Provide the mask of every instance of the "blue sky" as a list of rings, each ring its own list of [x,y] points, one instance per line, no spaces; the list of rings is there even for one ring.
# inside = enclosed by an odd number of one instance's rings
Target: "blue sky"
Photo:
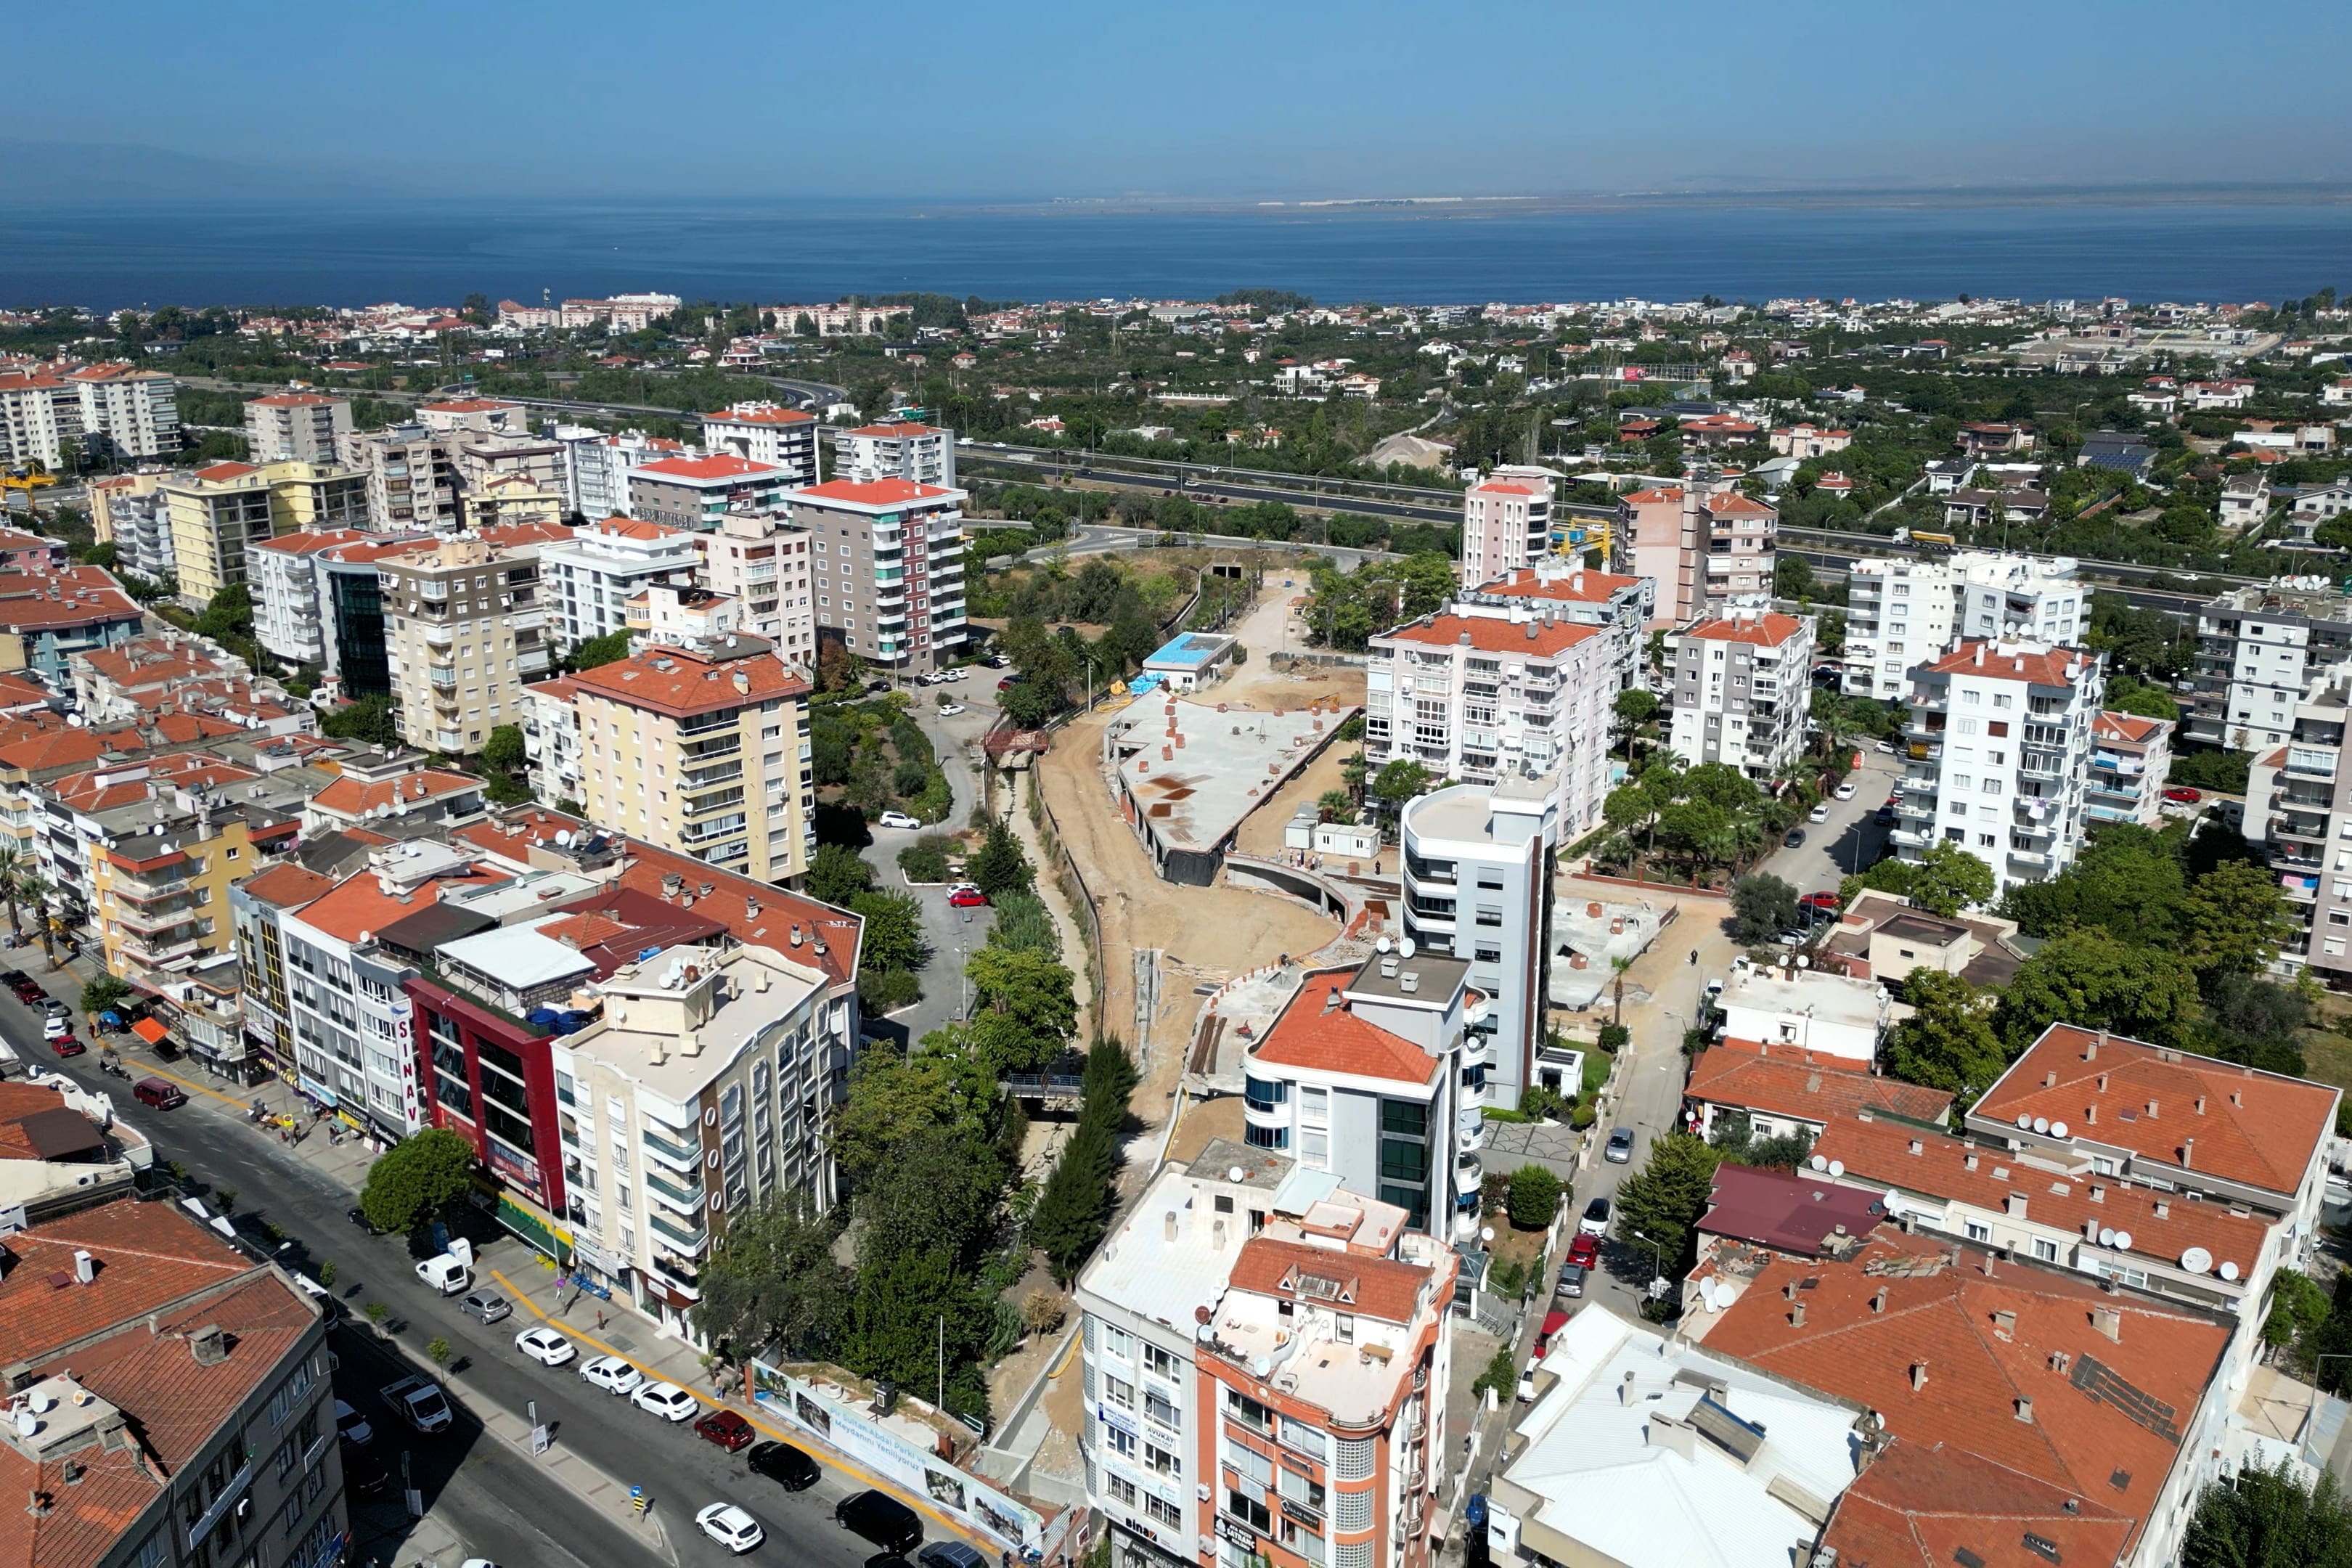
[[[2352,7],[2307,7],[2275,20],[2233,6],[2177,3],[1737,5],[1272,3],[938,5],[914,0],[879,8],[704,0],[373,5],[110,0],[95,35],[86,6],[19,6],[9,24],[8,137],[143,144],[180,154],[456,195],[1012,198],[1165,196],[1247,199],[1440,194],[1547,195],[1692,186],[2352,181],[2352,103],[2322,68],[2352,44]]]

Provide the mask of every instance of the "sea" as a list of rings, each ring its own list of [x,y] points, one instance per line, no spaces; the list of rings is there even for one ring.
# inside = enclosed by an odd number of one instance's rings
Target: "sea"
[[[158,202],[20,205],[0,262],[0,305],[450,304],[474,293],[528,301],[651,289],[724,301],[803,302],[916,289],[997,300],[1206,298],[1238,288],[1286,289],[1325,302],[1478,303],[1777,297],[2099,299],[2229,302],[2306,296],[2327,285],[2352,294],[2352,199],[2177,200],[2043,197],[2020,201],[1679,199],[1563,206],[1499,203],[1380,207],[1150,210],[1076,203],[1009,207],[911,203],[684,203]]]

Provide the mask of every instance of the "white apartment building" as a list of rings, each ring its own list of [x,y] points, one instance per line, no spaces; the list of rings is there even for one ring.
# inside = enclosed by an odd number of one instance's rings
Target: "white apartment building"
[[[249,461],[260,465],[287,461],[337,467],[342,463],[345,439],[353,430],[350,401],[344,397],[315,393],[297,392],[272,395],[249,401],[244,405]]]
[[[948,488],[955,487],[955,437],[953,431],[912,421],[877,424],[834,431],[835,476],[862,482],[894,477],[914,483]]]
[[[37,463],[52,471],[61,465],[63,445],[68,440],[79,442],[81,430],[79,389],[59,376],[37,371],[0,371],[0,461],[15,466]]]
[[[1648,579],[1589,570],[1569,557],[1549,553],[1528,568],[1463,590],[1454,599],[1454,612],[1465,616],[1498,616],[1507,619],[1515,608],[1540,612],[1570,624],[1599,627],[1611,648],[1609,662],[1616,679],[1609,695],[1644,684],[1645,633],[1654,611],[1655,584]]]
[[[1468,984],[1486,1001],[1467,1026],[1463,1054],[1465,1094],[1478,1089],[1482,1103],[1516,1108],[1522,1091],[1538,1081],[1538,1062],[1546,1053],[1555,865],[1562,836],[1557,776],[1507,780],[1491,787],[1456,784],[1407,802],[1400,820],[1404,934],[1420,952],[1444,952],[1469,964]]]
[[[703,455],[699,449],[635,429],[611,435],[590,426],[557,426],[551,438],[562,448],[562,483],[565,507],[571,514],[586,520],[629,514],[628,473],[633,467],[672,458],[694,458]]]
[[[567,676],[525,686],[522,729],[530,783],[536,797],[543,803],[579,802],[583,798],[581,725],[577,704],[577,688]]]
[[[1465,494],[1458,579],[1465,586],[1475,585],[1523,569],[1549,552],[1552,488],[1548,475],[1542,479],[1496,476],[1470,488]]]
[[[696,536],[679,529],[615,515],[578,529],[572,539],[542,547],[540,552],[541,578],[548,612],[550,636],[559,653],[567,653],[587,640],[625,629],[629,599],[651,583],[691,584],[701,559]]]
[[[117,463],[168,457],[180,451],[183,446],[176,400],[176,382],[170,374],[124,364],[96,364],[68,372],[68,378],[77,387],[84,453],[93,459]]]
[[[1490,784],[1508,776],[1559,775],[1564,835],[1577,837],[1597,823],[1610,777],[1607,752],[1617,675],[1611,641],[1600,628],[1555,618],[1549,602],[1526,601],[1490,614],[1428,616],[1371,640],[1367,674],[1366,753],[1373,766],[1403,758],[1420,762],[1436,775]]]
[[[2106,710],[2095,720],[2091,776],[2086,794],[2086,814],[2091,822],[2126,821],[2154,828],[2161,817],[2162,794],[2168,773],[2174,722]],[[2246,832],[2249,838],[2260,838],[2249,824]],[[2246,814],[2251,820],[2254,809],[2250,797]]]
[[[1738,478],[1702,466],[1694,468],[1681,484],[1651,488],[1621,497],[1617,550],[1633,574],[1656,584],[1654,626],[1675,626],[1771,595],[1777,561],[1777,510],[1738,493]]]
[[[819,639],[838,637],[847,650],[867,662],[914,674],[940,668],[960,651],[965,639],[963,491],[892,479],[866,483],[839,479],[790,492],[792,515],[812,539]]]
[[[2071,863],[2089,825],[2088,794],[2097,719],[2104,704],[2105,656],[2034,642],[1960,641],[1948,653],[1914,668],[1905,744],[1906,772],[1896,801],[1897,826],[1890,836],[1903,859],[1917,861],[1936,841],[1948,842],[1989,863],[1999,892],[2017,884],[2045,880]]]
[[[453,436],[499,434],[526,435],[530,431],[530,412],[524,405],[501,399],[484,397],[468,397],[422,405],[416,408],[418,422],[430,433]]]
[[[2299,576],[2232,589],[2200,608],[2192,703],[2182,722],[2187,740],[2234,750],[2259,751],[2286,743],[2294,730],[2294,707],[2314,679],[2352,657],[2352,599],[2324,576]]]
[[[1734,973],[1714,1001],[1722,1016],[1722,1038],[1777,1047],[1790,1047],[1857,1069],[1869,1070],[1893,1018],[1890,994],[1876,980],[1857,978],[1820,970],[1790,968],[1749,968]]]
[[[2293,733],[2285,744],[2258,751],[2250,767],[2242,828],[2246,839],[2263,847],[2301,929],[2284,944],[2273,971],[2291,975],[2311,967],[2327,981],[2352,975],[2352,847],[2343,847],[2352,839],[2352,767],[2345,766],[2345,739],[2352,716],[2352,665],[2338,665],[2315,677],[2294,710]]]
[[[1810,675],[1815,636],[1815,620],[1759,609],[1738,608],[1717,618],[1696,621],[1666,638],[1666,658],[1671,689],[1670,748],[1687,764],[1729,763],[1760,783],[1786,776],[1801,759],[1811,692]]]
[[[331,611],[322,606],[320,579],[311,559],[317,552],[345,544],[363,543],[380,537],[352,528],[307,531],[251,542],[247,550],[247,572],[253,605],[256,639],[264,652],[289,664],[323,667],[333,631]]]
[[[811,534],[794,524],[786,510],[731,511],[721,517],[716,531],[694,537],[702,552],[702,582],[738,602],[742,630],[771,642],[781,659],[812,672],[816,660],[816,626]]]
[[[343,443],[344,463],[366,475],[369,528],[379,532],[437,531],[457,528],[461,521],[461,487],[451,438],[415,423],[375,431],[352,433]]]
[[[414,746],[455,755],[478,752],[492,729],[523,721],[522,685],[548,670],[535,545],[508,549],[480,535],[455,535],[377,561],[390,687],[400,713],[403,739]]]
[[[1989,552],[1964,552],[1944,559],[1864,558],[1850,568],[1843,693],[1889,702],[1902,700],[1911,666],[1949,645],[1953,637],[2020,637],[2063,646],[2079,646],[2090,627],[2091,589],[2077,580],[2075,560]]]
[[[784,470],[786,485],[811,485],[818,482],[817,421],[813,414],[767,402],[744,402],[702,417],[702,445],[712,455],[729,455]]]

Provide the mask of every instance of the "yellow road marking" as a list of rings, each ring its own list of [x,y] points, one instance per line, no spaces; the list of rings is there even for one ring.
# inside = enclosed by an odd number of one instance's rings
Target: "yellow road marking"
[[[591,1345],[603,1353],[619,1358],[656,1382],[671,1381],[631,1356],[606,1344],[566,1321],[558,1321],[541,1310],[529,1297],[495,1268],[486,1271],[518,1302],[541,1321],[572,1340]],[[897,1486],[837,1456],[825,1462],[872,1488],[900,1496]],[[986,1545],[968,1526],[943,1514],[923,1500],[908,1495],[901,1499],[947,1529]],[[774,1439],[803,1447],[811,1441],[805,1434],[774,1428],[752,1413],[736,1410],[753,1428]],[[692,1386],[681,1384],[698,1402],[715,1409],[735,1409],[731,1405],[707,1396]]]

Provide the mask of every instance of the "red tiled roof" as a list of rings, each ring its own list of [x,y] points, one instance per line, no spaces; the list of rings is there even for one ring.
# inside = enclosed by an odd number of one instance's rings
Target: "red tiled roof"
[[[1679,504],[1683,499],[1683,490],[1675,487],[1661,487],[1632,492],[1622,498],[1626,504],[1633,506],[1672,503]]]
[[[616,907],[616,892],[625,891],[662,899],[662,878],[672,874],[684,878],[686,891],[673,907],[683,909],[683,898],[692,897],[692,913],[720,922],[743,944],[766,946],[798,963],[823,970],[837,986],[856,976],[863,923],[857,916],[779,887],[722,871],[685,855],[632,839],[618,887],[569,906],[573,909]],[[814,951],[814,937],[823,934],[827,951],[821,955]],[[803,940],[796,946],[791,937],[796,926]],[[712,887],[708,896],[698,891],[705,882]]]
[[[1326,1002],[1352,982],[1352,971],[1310,975],[1253,1055],[1268,1063],[1425,1086],[1441,1063],[1412,1043],[1359,1016],[1347,1008],[1328,1006]]]
[[[1508,479],[1488,479],[1475,486],[1470,493],[1476,494],[1515,495],[1523,498],[1545,497],[1549,493],[1548,488],[1538,488],[1535,483]]]
[[[467,413],[486,412],[505,409],[520,409],[522,405],[502,400],[488,398],[463,398],[422,405],[425,411],[449,413]]]
[[[1706,504],[1707,511],[1716,516],[1776,516],[1775,508],[1732,492],[1710,498]]]
[[[2094,726],[2095,739],[2108,739],[2137,743],[2149,740],[2163,726],[2164,721],[2111,710],[2103,710],[2095,716]]]
[[[1849,1179],[2002,1212],[2012,1196],[2024,1199],[2024,1219],[2084,1235],[2086,1227],[2130,1236],[2133,1252],[2175,1263],[2192,1247],[2206,1250],[2213,1267],[2234,1262],[2242,1278],[2250,1275],[2269,1233],[2264,1220],[2231,1215],[2221,1203],[2189,1202],[2122,1178],[2071,1177],[2021,1163],[2007,1152],[1896,1123],[1844,1117],[1829,1122],[1814,1144],[1813,1153],[1843,1163]]]
[[[336,545],[366,542],[379,537],[357,530],[344,529],[303,531],[252,542],[248,548],[278,551],[293,554],[311,554]]]
[[[1864,1110],[1929,1123],[1942,1123],[1949,1114],[1953,1095],[1853,1068],[1851,1061],[1817,1059],[1801,1047],[1727,1039],[1695,1058],[1685,1094],[1687,1099],[1794,1118],[1818,1124]]]
[[[239,884],[249,898],[283,909],[298,910],[320,898],[334,887],[334,880],[291,861],[270,868]]]
[[[640,466],[634,471],[691,480],[709,480],[785,474],[782,468],[730,456],[716,456],[700,458],[674,458],[658,459]]]
[[[1485,595],[1570,602],[1604,603],[1624,589],[1639,586],[1642,578],[1586,570],[1557,574],[1545,583],[1532,569],[1522,569],[1480,585],[1475,592]]]
[[[446,889],[467,886],[497,879],[481,871],[457,878],[428,879],[409,893],[384,894],[373,870],[364,868],[350,876],[298,912],[305,925],[348,942],[356,942],[438,901]]]
[[[2228,1348],[2231,1326],[2128,1292],[2109,1293],[2092,1279],[2033,1268],[1881,1226],[1850,1262],[1771,1260],[1706,1328],[1705,1348],[1879,1413],[1894,1437],[1926,1447],[1941,1444],[2142,1521],[2157,1502],[2197,1409]],[[2095,1310],[2116,1313],[2114,1340],[2095,1328]]]
[[[686,531],[648,521],[615,515],[581,531],[585,533],[645,540],[653,540],[681,535]]]
[[[1411,1324],[1423,1294],[1435,1276],[1431,1268],[1392,1258],[1369,1257],[1260,1236],[1244,1242],[1236,1256],[1229,1281],[1231,1289],[1287,1300],[1310,1300],[1345,1311],[1398,1324]],[[1337,1285],[1337,1294],[1302,1289],[1299,1282],[1306,1276]]]
[[[578,691],[627,705],[679,717],[781,698],[803,696],[812,688],[780,659],[766,652],[719,661],[703,660],[683,648],[655,646],[623,659],[580,671],[571,678]]]
[[[1387,636],[1397,641],[1435,646],[1466,645],[1478,652],[1549,658],[1601,634],[1596,627],[1562,622],[1530,622],[1519,624],[1490,616],[1463,616],[1447,614],[1400,627]]]
[[[1772,611],[1758,616],[1742,616],[1699,622],[1679,634],[1684,637],[1768,647],[1780,647],[1803,629],[1803,622],[1799,618]]]
[[[792,491],[792,499],[828,502],[844,502],[857,506],[891,507],[944,499],[956,493],[942,488],[925,485],[893,477],[872,481],[833,480]]]
[[[340,777],[315,795],[311,804],[322,809],[355,818],[381,805],[413,805],[446,795],[481,787],[481,780],[466,774],[426,768],[405,773],[394,779],[368,783],[350,776]]]
[[[706,422],[776,425],[812,423],[814,416],[802,410],[780,407],[756,409],[726,409],[706,414],[701,416]]]
[[[1882,1197],[1858,1189],[1777,1171],[1727,1163],[1717,1167],[1699,1228],[1708,1234],[1752,1242],[1802,1257],[1821,1257],[1840,1232],[1854,1237],[1865,1236],[1887,1217]]]
[[[579,689],[571,677],[556,677],[551,679],[524,685],[525,692],[568,703],[575,697]]]
[[[848,434],[855,436],[880,438],[907,438],[944,433],[937,427],[919,423],[889,423],[886,422],[853,428]]]
[[[193,469],[193,477],[202,481],[222,483],[244,478],[260,472],[259,468],[254,465],[235,461],[221,461]]]
[[[2338,1091],[2336,1088],[2055,1023],[2000,1077],[1970,1113],[1990,1122],[2011,1122],[2020,1117],[2067,1122],[2075,1138],[2130,1150],[2140,1159],[2176,1168],[2182,1166],[2269,1193],[2296,1194],[2315,1151],[2333,1135]]]
[[[136,1318],[208,1285],[226,1283],[255,1266],[223,1240],[170,1204],[140,1202],[126,1198],[33,1226],[6,1238],[14,1260],[0,1279],[0,1359],[8,1364],[38,1360],[101,1325]],[[75,1249],[89,1249],[99,1266],[91,1284],[59,1290],[50,1283],[50,1275],[60,1271],[72,1278]]]
[[[2053,1485],[1982,1456],[1941,1442],[1926,1444],[1896,1439],[1860,1473],[1839,1499],[1821,1544],[1835,1552],[1837,1563],[1862,1568],[1944,1568],[1972,1560],[1991,1568],[2046,1568],[2050,1563],[2104,1564],[2126,1562],[2137,1521],[2068,1487]],[[2022,1544],[2028,1533],[2049,1544],[2047,1556]]]
[[[268,395],[251,400],[247,406],[281,407],[318,406],[330,405],[341,400],[322,395],[310,393],[288,393]]]

